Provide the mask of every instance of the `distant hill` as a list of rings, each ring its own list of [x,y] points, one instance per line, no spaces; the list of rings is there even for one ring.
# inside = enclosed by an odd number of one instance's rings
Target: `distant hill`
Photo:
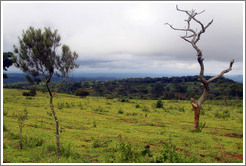
[[[111,77],[92,77],[89,79],[81,77],[73,78],[67,81],[61,88],[59,92],[71,94],[75,94],[76,90],[81,88],[88,92],[93,96],[102,96],[110,98],[123,98],[146,99],[189,99],[192,97],[198,98],[202,93],[203,91],[198,80],[199,76],[184,76],[180,77],[159,77],[153,78],[149,77],[141,78],[133,78],[119,79]],[[243,85],[232,80],[227,78],[222,77],[215,80],[210,83],[210,87],[211,89],[208,98],[211,99],[223,99],[224,95],[233,98],[237,96],[241,98],[243,95]],[[17,83],[10,83],[4,84],[4,88],[11,88],[30,89],[31,86],[26,82],[21,82]],[[36,88],[42,91],[46,91],[46,87],[44,83],[40,83]],[[53,81],[51,86],[56,86],[57,82]],[[212,76],[204,76],[208,80]],[[12,79],[14,75],[10,75],[10,79]],[[22,80],[20,79],[20,74],[16,79]],[[100,80],[96,80],[99,78]]]
[[[78,74],[68,78],[68,80],[75,81],[96,80],[97,81],[118,80],[130,78],[142,78],[149,77],[151,78],[164,77],[160,74],[152,74],[134,73],[84,73],[80,75],[78,75]],[[25,76],[27,74],[21,73],[7,73],[8,77],[7,79],[3,79],[3,83],[5,84],[10,83],[24,82],[26,81]],[[230,79],[234,81],[239,83],[243,83],[243,75],[226,75],[225,77]],[[174,77],[171,75],[165,75],[165,77]],[[56,81],[57,79],[58,78],[53,78],[53,81]]]
[[[227,75],[229,76],[225,76],[225,77],[230,79],[234,81],[239,83],[243,83],[243,75]]]

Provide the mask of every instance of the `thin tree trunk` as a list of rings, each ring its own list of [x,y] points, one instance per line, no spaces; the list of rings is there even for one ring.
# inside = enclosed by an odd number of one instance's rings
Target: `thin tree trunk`
[[[53,103],[53,96],[50,96],[50,107],[54,117],[56,124],[56,136],[57,150],[58,158],[62,157],[61,156],[60,143],[59,139],[60,135],[59,128],[59,123],[58,119],[54,110]]]
[[[194,109],[194,127],[193,125],[194,130],[197,130],[199,126],[199,119],[200,113],[200,109],[201,108],[197,107],[195,108]]]
[[[21,151],[23,147],[22,140],[22,126],[20,126],[20,149]]]

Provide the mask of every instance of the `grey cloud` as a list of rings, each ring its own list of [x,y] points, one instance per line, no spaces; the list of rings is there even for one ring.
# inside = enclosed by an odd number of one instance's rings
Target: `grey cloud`
[[[184,19],[186,18],[185,14],[178,12],[175,7],[176,3],[156,2],[86,2],[62,3],[64,2],[52,3],[34,3],[30,2],[26,3],[19,3],[7,3],[1,4],[3,8],[3,51],[12,51],[12,44],[18,44],[17,36],[21,36],[22,30],[32,26],[39,28],[47,26],[58,30],[62,38],[62,43],[69,45],[71,49],[79,53],[79,62],[83,67],[101,69],[115,69],[119,70],[128,68],[128,70],[147,69],[154,71],[168,69],[170,63],[177,67],[178,63],[173,63],[180,61],[183,63],[196,62],[196,53],[190,45],[179,37],[183,33],[175,31],[164,25],[166,21],[177,27],[185,27]],[[235,58],[237,62],[243,62],[243,12],[242,3],[178,3],[179,7],[185,9],[196,9],[199,11],[205,10],[207,11],[198,17],[205,23],[214,18],[214,23],[210,26],[202,37],[198,44],[203,52],[205,60],[223,64],[228,62],[231,58]],[[240,69],[243,69],[242,63],[238,63]]]

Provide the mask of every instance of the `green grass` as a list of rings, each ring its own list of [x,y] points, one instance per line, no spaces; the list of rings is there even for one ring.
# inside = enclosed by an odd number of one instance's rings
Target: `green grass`
[[[129,99],[123,102],[119,99],[109,99],[101,97],[90,97],[82,98],[71,95],[63,94],[58,94],[54,99],[55,110],[59,119],[60,125],[62,131],[60,137],[62,156],[58,161],[56,154],[55,122],[49,107],[49,97],[47,93],[37,92],[37,96],[33,97],[28,97],[22,96],[23,90],[9,89],[3,89],[3,161],[9,163],[108,163],[112,162],[121,163],[129,162],[148,163],[168,162],[189,163],[242,163],[243,149],[243,110],[242,101],[236,106],[235,101],[231,101],[226,105],[221,101],[205,101],[201,113],[200,122],[207,123],[201,132],[193,132],[193,119],[194,115],[190,101],[174,100],[163,100],[163,108],[156,108],[157,100],[133,100]],[[21,152],[19,148],[19,134],[18,121],[15,115],[25,109],[28,111],[28,119],[24,122],[23,133],[23,148]]]

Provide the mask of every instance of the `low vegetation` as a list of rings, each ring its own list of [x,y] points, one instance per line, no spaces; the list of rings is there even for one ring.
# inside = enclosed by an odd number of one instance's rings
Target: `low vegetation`
[[[194,112],[189,100],[143,100],[131,99],[98,97],[88,96],[85,98],[73,95],[58,93],[56,99],[54,99],[54,106],[60,119],[61,158],[57,159],[54,118],[49,108],[49,94],[38,91],[36,97],[21,95],[25,90],[3,88],[3,161],[7,163],[109,163],[131,163],[135,162],[142,163],[243,163],[243,107],[242,100],[228,100],[226,105],[223,100],[208,100],[202,105],[200,120],[199,131],[195,132],[193,129],[193,120]],[[28,117],[25,121],[22,133],[22,150],[19,149],[20,132],[18,126],[16,115],[26,109],[28,112]]]

